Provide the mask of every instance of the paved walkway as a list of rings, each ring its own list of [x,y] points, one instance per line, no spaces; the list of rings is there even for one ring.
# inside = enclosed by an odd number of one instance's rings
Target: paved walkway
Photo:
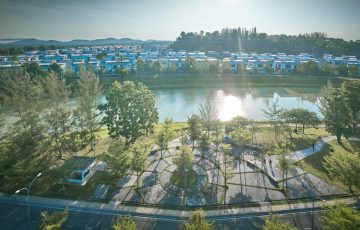
[[[162,217],[160,216],[177,218],[190,217],[191,211],[174,210],[149,207],[133,206],[128,206],[122,205],[116,202],[111,202],[107,204],[101,203],[70,200],[52,198],[38,197],[30,196],[30,206],[34,206],[46,208],[64,209],[67,208],[70,210],[77,210],[92,213],[97,213],[101,212],[106,213],[140,216],[157,217]],[[314,205],[312,202],[274,205],[268,202],[260,202],[258,207],[230,208],[204,211],[207,217],[217,217],[233,215],[237,215],[254,214],[276,212],[301,210],[321,207],[325,204],[333,205],[337,202],[343,202],[349,204],[354,204],[357,200],[355,197],[341,198],[326,201],[317,196]],[[27,196],[3,193],[0,193],[0,201],[27,205]]]
[[[288,158],[291,163],[295,163],[315,154],[321,151],[327,143],[331,142],[336,140],[336,136],[329,136],[319,139],[314,145],[314,150],[312,146],[305,149],[295,151],[284,155]],[[268,174],[270,178],[277,182],[282,180],[282,173],[278,166],[279,158],[283,155],[272,155],[266,157],[266,163],[259,161],[249,161],[249,163],[254,165],[260,169],[264,170]],[[307,173],[298,167],[292,167],[288,173],[288,179],[293,177],[302,175]],[[356,141],[360,141],[360,138],[349,138],[349,140]],[[269,163],[271,159],[271,164]]]

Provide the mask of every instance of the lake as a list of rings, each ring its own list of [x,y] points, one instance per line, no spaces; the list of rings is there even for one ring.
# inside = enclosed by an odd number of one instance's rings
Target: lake
[[[152,90],[156,97],[156,103],[159,113],[161,122],[167,117],[171,117],[175,121],[186,121],[188,116],[198,112],[199,105],[209,100],[215,104],[219,114],[219,118],[223,121],[229,120],[235,116],[239,115],[256,120],[264,120],[263,109],[266,109],[268,104],[274,100],[278,100],[278,104],[285,109],[298,108],[304,108],[317,113],[321,118],[321,114],[318,107],[319,99],[320,87],[308,88],[278,88],[268,87],[246,88],[202,88],[198,89],[194,88],[188,89],[156,89]]]

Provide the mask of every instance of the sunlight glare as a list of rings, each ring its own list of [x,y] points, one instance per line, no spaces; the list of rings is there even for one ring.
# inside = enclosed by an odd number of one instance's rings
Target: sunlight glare
[[[216,97],[215,100],[216,102],[219,115],[219,119],[222,121],[227,121],[231,119],[236,116],[245,116],[245,113],[243,109],[243,104],[241,99],[232,95],[225,95],[223,91],[221,90],[216,93]]]

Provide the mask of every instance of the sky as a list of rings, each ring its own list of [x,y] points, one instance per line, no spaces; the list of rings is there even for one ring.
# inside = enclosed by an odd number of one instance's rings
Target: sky
[[[342,38],[346,40],[360,40],[360,0],[220,0],[0,0],[0,38],[33,38],[49,40],[51,39],[65,41],[75,39],[91,39],[112,37],[117,38],[127,37],[137,39],[175,40],[182,31],[189,32],[198,32],[202,30],[206,32],[212,32],[227,27],[231,28],[244,27],[250,28],[256,27],[258,32],[265,32],[269,34],[293,34],[316,32],[325,32],[331,37]]]

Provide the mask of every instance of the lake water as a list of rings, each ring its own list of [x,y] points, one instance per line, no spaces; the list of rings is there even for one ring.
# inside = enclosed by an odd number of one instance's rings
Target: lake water
[[[229,88],[193,89],[178,89],[152,90],[156,97],[156,102],[161,122],[167,117],[171,117],[175,121],[186,121],[188,116],[198,112],[199,105],[209,100],[215,104],[219,114],[219,118],[223,121],[228,120],[235,116],[240,115],[256,120],[264,120],[263,109],[266,109],[268,104],[274,100],[278,100],[278,104],[285,109],[298,108],[304,108],[317,113],[321,117],[318,106],[318,97],[320,92],[320,88],[313,88],[309,89],[301,88],[266,88],[241,88],[233,89]]]
[[[194,114],[198,114],[199,105],[209,100],[216,104],[219,114],[219,118],[223,121],[228,120],[235,116],[240,115],[256,120],[264,120],[263,109],[266,109],[268,104],[274,100],[278,100],[278,104],[283,108],[287,109],[296,108],[304,108],[317,113],[319,117],[322,117],[318,107],[319,99],[320,87],[308,88],[275,88],[271,87],[241,88],[205,88],[195,89],[197,88],[162,89],[152,90],[156,97],[156,103],[161,123],[166,117],[170,117],[175,121],[186,121],[188,116]],[[12,116],[6,116],[5,124],[11,124],[17,119]],[[100,99],[103,103],[105,100],[105,95]],[[77,102],[71,101],[74,108]]]

